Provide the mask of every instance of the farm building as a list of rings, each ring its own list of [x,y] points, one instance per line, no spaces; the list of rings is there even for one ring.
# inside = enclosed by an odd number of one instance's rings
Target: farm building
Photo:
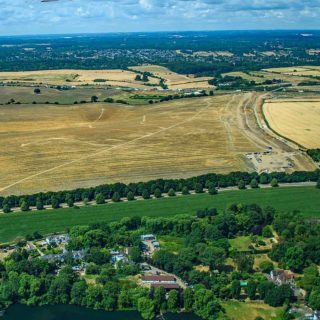
[[[149,283],[154,284],[152,283],[157,283],[164,284],[162,283],[172,284],[176,283],[176,279],[174,276],[168,275],[145,275],[142,277],[142,281],[145,283]]]

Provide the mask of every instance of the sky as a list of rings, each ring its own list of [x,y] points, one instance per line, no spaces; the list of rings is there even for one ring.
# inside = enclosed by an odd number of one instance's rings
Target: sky
[[[270,29],[320,29],[320,0],[202,0],[60,0],[56,2],[41,2],[41,0],[0,0],[0,35],[49,34],[123,32],[156,31],[223,30]]]

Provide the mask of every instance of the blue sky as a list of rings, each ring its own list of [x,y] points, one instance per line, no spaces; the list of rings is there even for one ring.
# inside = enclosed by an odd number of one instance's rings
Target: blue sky
[[[224,1],[214,0],[85,0],[60,0],[56,2],[43,3],[39,0],[0,0],[0,35],[54,33],[118,32],[139,31],[203,30],[254,29],[320,29],[320,0],[228,0]]]

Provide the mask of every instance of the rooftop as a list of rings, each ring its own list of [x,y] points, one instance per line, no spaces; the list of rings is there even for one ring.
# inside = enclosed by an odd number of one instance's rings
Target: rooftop
[[[153,283],[152,282],[151,287],[155,288],[160,287],[162,287],[166,289],[180,289],[180,286],[178,284],[174,283],[175,284],[169,283]]]
[[[142,281],[157,282],[175,282],[176,280],[174,276],[166,275],[145,275],[142,277]]]

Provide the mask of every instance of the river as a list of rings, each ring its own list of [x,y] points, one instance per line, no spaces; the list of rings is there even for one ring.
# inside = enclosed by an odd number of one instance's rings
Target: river
[[[132,311],[127,311],[107,312],[100,310],[93,310],[71,305],[59,305],[49,306],[33,307],[17,304],[10,307],[5,313],[1,320],[21,320],[19,319],[28,320],[89,320],[142,320],[142,319],[138,312]],[[163,318],[166,320],[199,320],[201,319],[192,314],[168,314]]]

